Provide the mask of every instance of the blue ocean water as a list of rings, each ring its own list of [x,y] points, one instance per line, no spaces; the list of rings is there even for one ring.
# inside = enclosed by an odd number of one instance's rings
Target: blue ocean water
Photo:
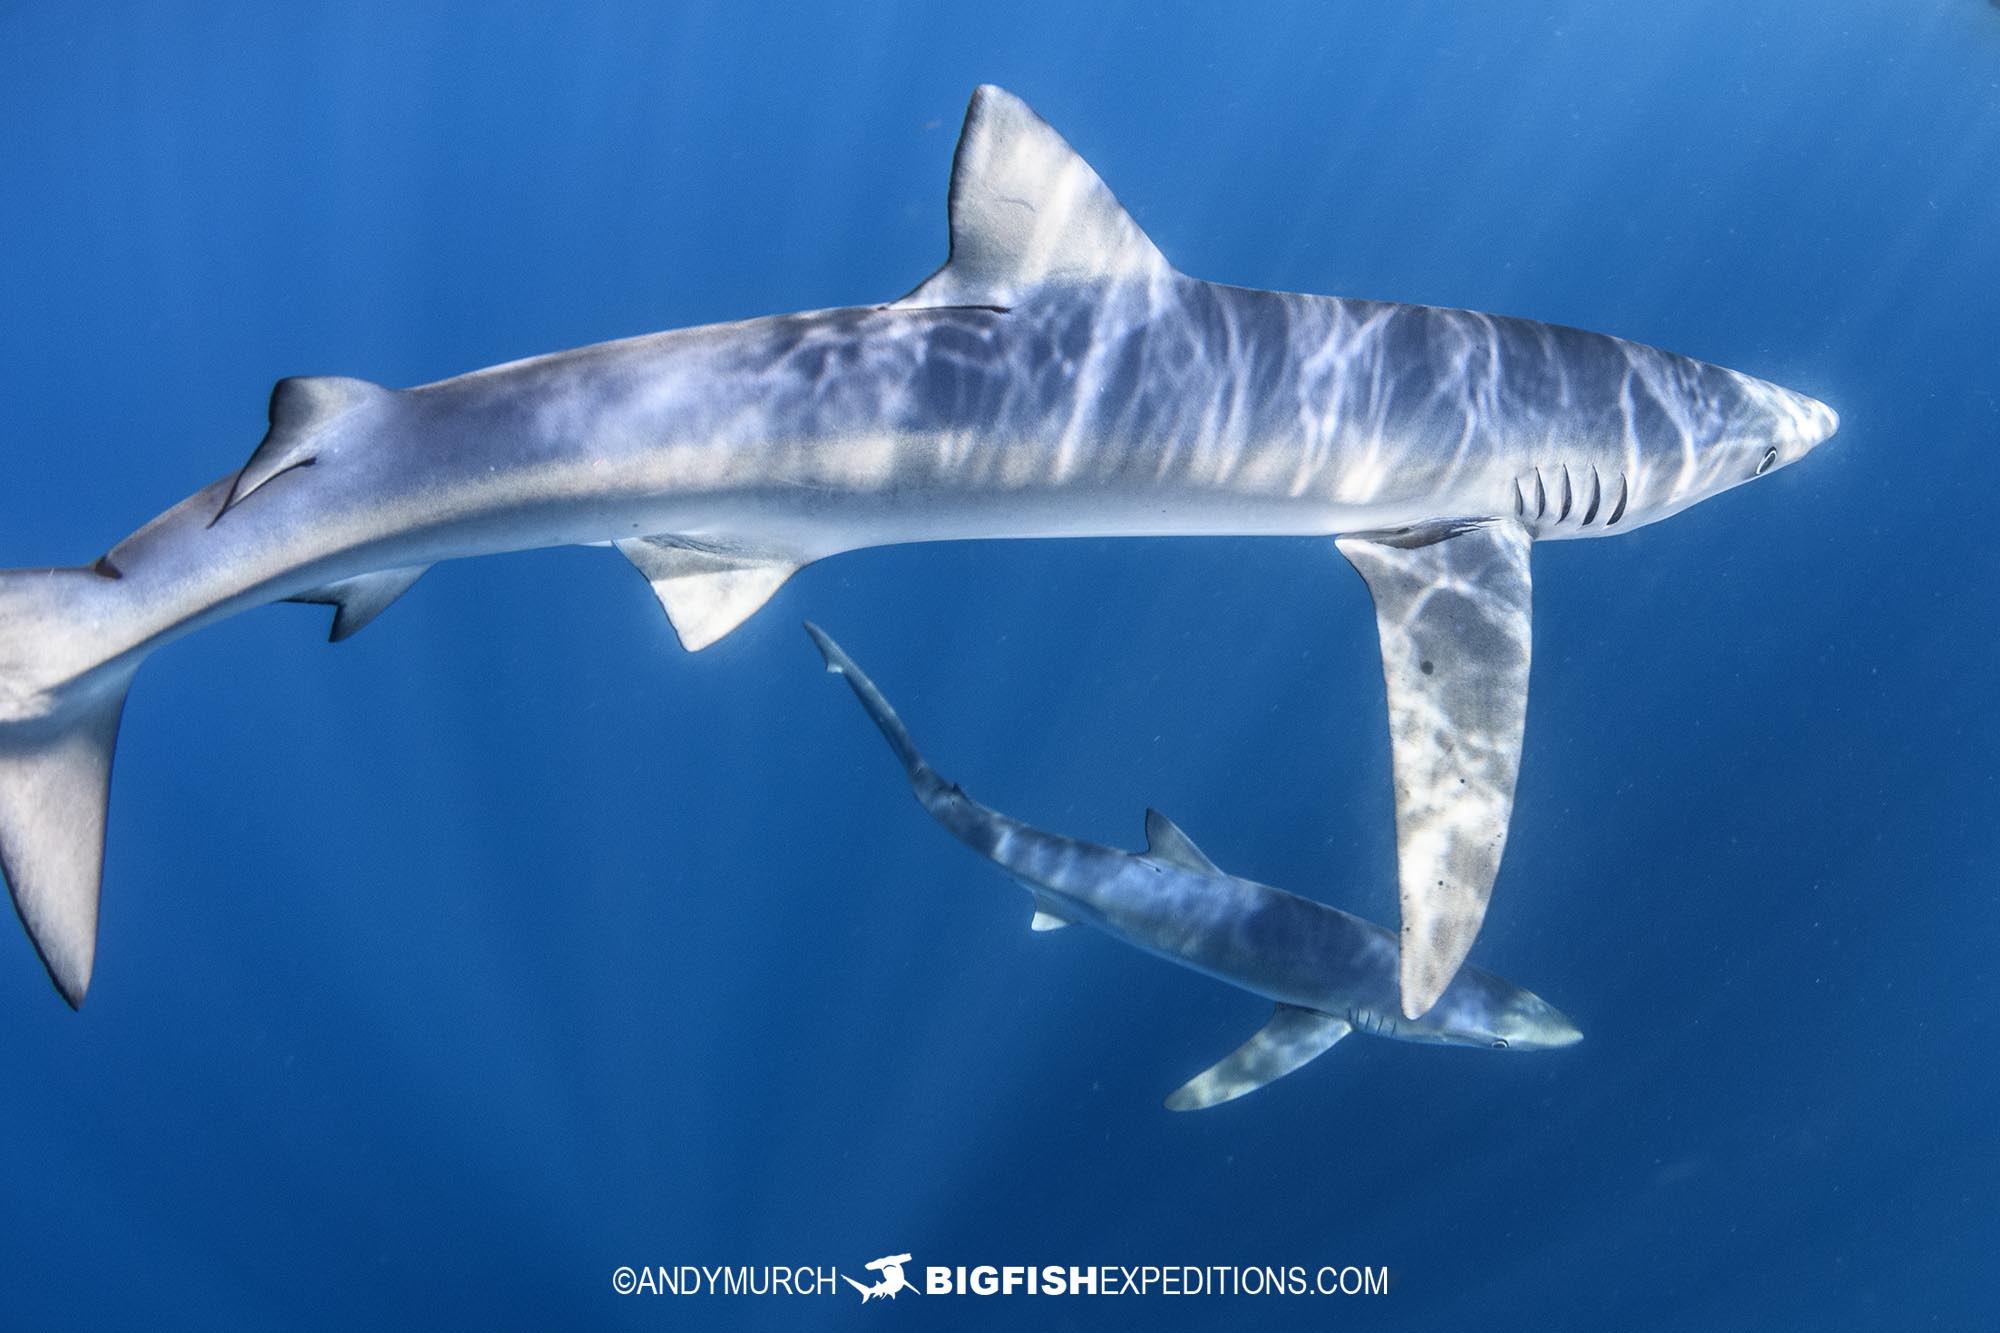
[[[2000,481],[2000,11],[1977,0],[1637,4],[403,5],[344,2],[0,7],[0,565],[83,561],[248,455],[274,378],[324,371],[407,385],[527,354],[678,325],[898,296],[942,259],[945,172],[966,94],[983,80],[1020,92],[1088,157],[1175,264],[1218,281],[1488,309],[1619,333],[1771,378],[1834,404],[1842,433],[1806,463],[1622,539],[1540,549],[1529,740],[1508,858],[1475,959],[1560,1004],[1589,1035],[1568,1051],[1504,1056],[1358,1040],[1257,1096],[1189,1117],[1159,1099],[1262,1022],[1262,1003],[1079,931],[1031,936],[1023,895],[930,824],[797,625],[822,622],[877,676],[942,770],[994,805],[1063,832],[1135,846],[1146,805],[1169,812],[1225,867],[1393,923],[1394,849],[1379,664],[1363,585],[1323,541],[977,543],[862,551],[807,569],[732,638],[683,655],[638,578],[608,551],[548,551],[439,567],[365,635],[329,649],[322,608],[263,609],[174,644],[137,678],[118,753],[96,981],[81,1014],[62,1006],[21,934],[0,930],[0,1253],[9,1326],[847,1327],[1978,1327],[1992,1318],[2000,1211],[1995,1089],[2000,575],[1989,510]],[[1340,1298],[678,1298],[614,1293],[619,1265],[860,1265],[905,1250],[920,1264],[1388,1265],[1387,1296]]]

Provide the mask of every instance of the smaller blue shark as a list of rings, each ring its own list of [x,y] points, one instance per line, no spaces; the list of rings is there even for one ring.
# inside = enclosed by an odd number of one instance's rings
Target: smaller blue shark
[[[936,773],[915,747],[905,727],[878,688],[828,635],[809,622],[805,625],[830,670],[844,678],[903,764],[918,801],[952,834],[1016,878],[1034,898],[1033,930],[1049,931],[1082,921],[1125,943],[1276,1002],[1271,1020],[1242,1046],[1173,1092],[1164,1104],[1175,1111],[1204,1109],[1235,1099],[1301,1067],[1354,1031],[1412,1042],[1518,1050],[1549,1049],[1573,1044],[1583,1036],[1567,1017],[1541,998],[1475,966],[1460,969],[1435,1006],[1415,1020],[1404,1016],[1398,995],[1398,938],[1385,928],[1320,903],[1221,871],[1174,823],[1153,809],[1146,813],[1147,849],[1137,854],[1040,830],[982,805]]]

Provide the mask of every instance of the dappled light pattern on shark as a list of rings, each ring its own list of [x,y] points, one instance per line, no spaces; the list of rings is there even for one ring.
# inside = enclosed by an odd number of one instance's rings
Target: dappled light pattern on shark
[[[1344,1019],[1280,1003],[1269,1022],[1238,1049],[1179,1088],[1166,1099],[1166,1109],[1178,1111],[1205,1109],[1238,1098],[1296,1070],[1325,1052],[1353,1030],[1352,1025]]]
[[[1374,599],[1387,694],[1396,808],[1402,925],[1401,988],[1404,1014],[1414,1018],[1433,1004],[1466,956],[1478,932],[1505,846],[1520,760],[1531,650],[1529,537],[1519,521],[1504,519],[1482,524],[1440,525],[1404,533],[1339,539],[1338,547],[1363,575]]]
[[[80,1003],[94,962],[103,816],[117,712],[133,670],[154,650],[225,616],[280,600],[333,604],[335,640],[371,624],[437,560],[564,544],[614,546],[645,577],[687,649],[729,634],[811,561],[884,543],[1003,537],[1449,533],[1427,556],[1393,557],[1373,538],[1344,546],[1378,598],[1396,566],[1438,558],[1442,575],[1472,577],[1479,541],[1620,534],[1799,458],[1834,430],[1830,409],[1770,383],[1615,338],[1496,315],[1213,285],[1175,271],[1089,165],[1020,99],[989,85],[972,96],[950,177],[948,261],[901,300],[657,333],[510,363],[403,390],[328,376],[285,379],[271,395],[268,432],[242,467],[161,514],[96,561],[63,570],[0,570],[0,861],[22,918],[64,998]],[[1383,620],[1411,641],[1387,654],[1398,775],[1408,1014],[1434,1000],[1469,943],[1500,857],[1525,694],[1526,572],[1507,634],[1469,635],[1391,602]],[[1433,642],[1433,674],[1410,674],[1396,663]]]

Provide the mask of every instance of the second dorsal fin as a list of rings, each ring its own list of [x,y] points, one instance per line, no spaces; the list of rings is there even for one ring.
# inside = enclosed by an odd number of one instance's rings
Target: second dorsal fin
[[[1138,277],[1171,272],[1170,266],[1091,167],[1021,99],[993,85],[982,85],[973,93],[955,155],[949,196],[950,254],[946,264],[897,305],[910,308],[961,305],[1013,306],[1022,293],[1044,284]]]

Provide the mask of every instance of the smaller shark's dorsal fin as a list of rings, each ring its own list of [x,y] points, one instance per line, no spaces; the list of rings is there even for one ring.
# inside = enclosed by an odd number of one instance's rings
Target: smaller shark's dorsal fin
[[[1242,1096],[1290,1073],[1324,1053],[1353,1030],[1346,1020],[1313,1010],[1278,1003],[1269,1022],[1235,1051],[1179,1088],[1165,1100],[1166,1109],[1178,1111],[1205,1109]]]
[[[1154,860],[1207,874],[1222,875],[1226,873],[1213,863],[1175,823],[1156,810],[1148,808],[1145,818],[1147,845],[1146,855]]]
[[[949,196],[950,252],[946,265],[896,305],[918,307],[979,304],[1012,307],[1022,293],[1044,284],[1140,277],[1171,272],[1171,267],[1091,167],[1021,99],[997,87],[982,84],[972,96],[955,155]]]
[[[671,535],[619,540],[613,544],[647,578],[686,651],[699,651],[725,636],[760,609],[804,561],[791,556],[729,549]]]
[[[285,600],[298,603],[333,605],[336,609],[329,637],[329,642],[340,642],[357,632],[406,591],[430,566],[422,565],[371,572],[295,595]]]

